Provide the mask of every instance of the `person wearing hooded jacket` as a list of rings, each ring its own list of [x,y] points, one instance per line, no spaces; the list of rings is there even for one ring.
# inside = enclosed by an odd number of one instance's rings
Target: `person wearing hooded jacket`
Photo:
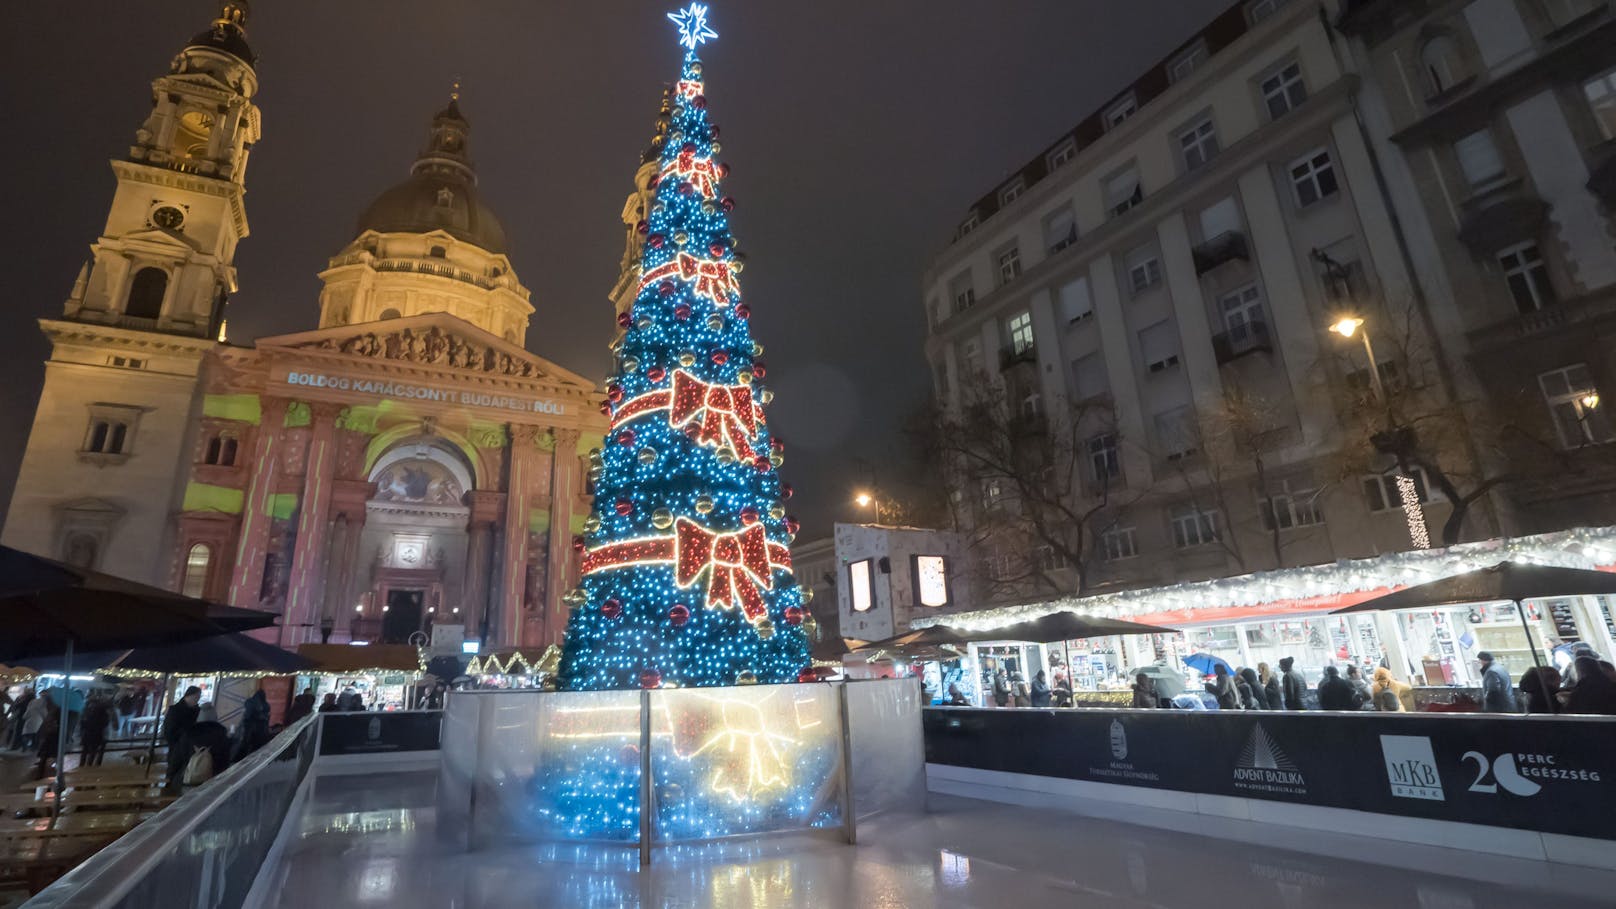
[[[1306,683],[1302,675],[1294,669],[1294,657],[1285,657],[1279,661],[1283,702],[1283,710],[1305,710]]]
[[[1616,715],[1616,682],[1611,681],[1601,669],[1598,661],[1590,657],[1580,657],[1574,664],[1577,681],[1566,701],[1564,713]]]
[[[1405,691],[1411,699],[1412,691],[1410,687],[1395,680],[1388,668],[1381,667],[1374,670],[1372,689],[1372,702],[1376,710],[1383,712],[1407,712],[1409,708],[1404,699]]]
[[[1324,675],[1317,687],[1320,709],[1328,711],[1353,711],[1358,709],[1355,691],[1351,683],[1342,677],[1338,667],[1331,665],[1324,668]]]
[[[1242,709],[1243,705],[1240,694],[1234,683],[1226,665],[1220,663],[1215,665],[1213,681],[1207,684],[1206,689],[1215,696],[1220,710],[1237,710]]]
[[[1248,709],[1263,710],[1272,709],[1268,702],[1266,692],[1259,679],[1255,670],[1248,667],[1240,669],[1237,675],[1237,686],[1246,701]]]

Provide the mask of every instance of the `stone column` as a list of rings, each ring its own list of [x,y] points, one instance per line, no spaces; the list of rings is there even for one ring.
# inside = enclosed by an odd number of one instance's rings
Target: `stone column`
[[[290,582],[282,625],[282,642],[285,647],[318,639],[314,627],[321,596],[322,569],[326,561],[330,506],[337,454],[335,443],[336,419],[343,408],[336,403],[311,403],[311,429]]]
[[[499,586],[499,609],[494,637],[499,644],[513,646],[521,644],[529,517],[529,485],[540,453],[537,445],[541,430],[536,427],[511,425],[510,430],[509,468],[505,514],[503,556],[500,563]]]
[[[572,534],[572,517],[578,493],[582,491],[582,473],[577,450],[580,434],[577,430],[556,430],[551,475],[551,505],[547,589],[534,597],[540,601],[543,618],[543,640],[535,642],[541,646],[561,643],[569,616],[561,598],[574,582],[571,544]]]
[[[465,562],[465,582],[463,586],[462,619],[469,637],[481,641],[486,633],[485,627],[488,617],[489,594],[494,563],[494,537],[496,525],[500,520],[507,497],[497,492],[482,490],[472,490],[465,495],[465,503],[470,509],[467,530],[467,552]]]
[[[332,524],[343,528],[341,539],[333,538],[328,547],[328,566],[324,575],[325,609],[321,617],[333,619],[332,643],[344,643],[351,640],[351,624],[357,599],[357,581],[360,571],[359,556],[366,519],[366,503],[373,495],[373,484],[363,480],[336,480],[333,485],[331,508],[337,515]]]
[[[279,449],[285,418],[290,401],[279,398],[266,398],[262,401],[260,420],[253,450],[250,480],[243,504],[240,533],[228,597],[229,605],[257,609],[268,547],[268,536],[272,520],[268,506],[268,499],[275,489],[276,477],[279,471]]]

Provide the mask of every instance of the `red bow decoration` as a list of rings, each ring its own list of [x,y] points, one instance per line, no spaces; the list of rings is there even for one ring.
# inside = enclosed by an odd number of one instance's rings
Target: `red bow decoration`
[[[686,371],[675,371],[669,419],[670,425],[677,429],[693,424],[697,427],[696,439],[704,444],[719,446],[727,444],[740,456],[751,451],[751,439],[758,435],[758,424],[763,421],[761,411],[755,404],[749,387],[745,385],[730,386],[706,383]]]
[[[717,189],[719,178],[718,167],[710,157],[698,158],[694,151],[681,151],[677,158],[663,168],[659,179],[665,180],[672,175],[689,182],[695,190],[708,199],[717,197]]]
[[[702,81],[696,80],[680,80],[676,86],[676,90],[679,95],[688,100],[692,100],[696,97],[702,95],[704,91],[704,86]]]
[[[689,519],[681,518],[675,523],[675,580],[679,587],[690,587],[702,573],[710,571],[707,586],[706,605],[727,608],[740,607],[748,621],[755,622],[767,617],[767,606],[760,590],[772,589],[770,546],[763,526],[756,523],[736,533],[715,533]]]
[[[674,260],[650,270],[643,275],[640,284],[641,291],[647,287],[675,277],[687,282],[694,282],[694,292],[721,307],[726,306],[740,293],[739,283],[726,260],[710,259],[699,259],[686,253],[679,253]]]

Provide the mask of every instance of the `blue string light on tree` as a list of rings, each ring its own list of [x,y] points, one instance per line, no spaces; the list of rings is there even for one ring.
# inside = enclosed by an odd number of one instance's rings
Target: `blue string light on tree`
[[[685,52],[666,143],[662,144],[653,205],[638,229],[645,238],[636,303],[619,320],[624,331],[604,407],[612,428],[590,460],[596,507],[574,544],[582,553],[583,580],[566,598],[572,609],[563,650],[559,684],[568,691],[798,682],[809,666],[809,642],[803,630],[805,595],[792,576],[788,546],[797,529],[784,507],[791,490],[778,477],[784,446],[770,434],[763,408],[770,400],[762,347],[752,340],[739,278],[746,264],[728,225],[735,203],[720,187],[730,168],[719,160],[718,129],[709,120],[699,47],[718,36],[707,21],[707,5],[694,3],[670,16]]]

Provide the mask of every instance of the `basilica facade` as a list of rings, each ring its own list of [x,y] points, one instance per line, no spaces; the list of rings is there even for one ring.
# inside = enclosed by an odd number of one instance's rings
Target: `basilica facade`
[[[457,625],[486,647],[559,643],[567,622],[562,596],[578,579],[573,541],[588,515],[587,453],[605,433],[596,384],[523,349],[533,304],[510,262],[501,223],[480,196],[468,149],[470,126],[454,98],[432,121],[425,147],[405,180],[382,193],[360,216],[353,240],[322,271],[318,328],[238,346],[224,341],[225,303],[238,282],[233,257],[249,229],[243,202],[248,160],[262,132],[254,54],[247,40],[248,5],[237,0],[183,49],[153,86],[153,108],[125,158],[111,162],[118,183],[105,227],[60,316],[40,323],[53,349],[2,540],[7,545],[185,593],[281,614],[281,643],[407,640],[438,625]]]

